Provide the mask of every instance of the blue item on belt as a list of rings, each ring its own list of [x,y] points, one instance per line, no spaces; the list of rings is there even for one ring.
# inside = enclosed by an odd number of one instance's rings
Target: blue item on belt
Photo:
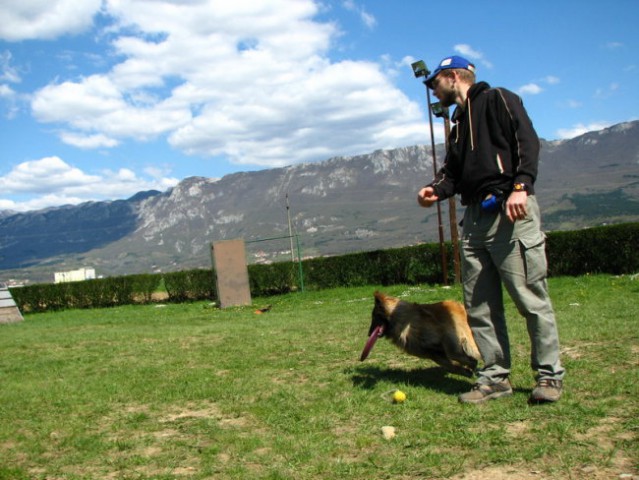
[[[482,201],[481,206],[482,211],[489,213],[494,213],[501,209],[503,202],[504,197],[500,194],[495,194],[491,193]]]

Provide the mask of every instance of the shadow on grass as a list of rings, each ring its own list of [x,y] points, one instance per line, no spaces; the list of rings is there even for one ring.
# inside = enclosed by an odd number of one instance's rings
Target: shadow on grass
[[[386,381],[390,383],[402,383],[426,388],[448,394],[458,394],[467,391],[473,383],[467,379],[448,373],[443,369],[438,367],[422,368],[409,370],[403,369],[374,366],[360,366],[348,369],[346,373],[351,374],[354,387],[364,389],[373,389],[379,381]]]

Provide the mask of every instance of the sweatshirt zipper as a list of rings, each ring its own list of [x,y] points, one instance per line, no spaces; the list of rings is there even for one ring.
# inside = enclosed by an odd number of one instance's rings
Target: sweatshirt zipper
[[[469,124],[469,128],[471,147],[471,151],[474,151],[474,139],[473,130],[472,113],[471,102],[469,97],[467,100],[467,105]]]

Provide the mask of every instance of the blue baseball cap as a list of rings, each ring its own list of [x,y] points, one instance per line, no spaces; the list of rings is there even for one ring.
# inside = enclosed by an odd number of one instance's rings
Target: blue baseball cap
[[[451,56],[443,59],[435,70],[429,75],[425,81],[426,86],[432,89],[432,83],[436,76],[442,71],[448,69],[465,69],[475,73],[475,65],[466,59],[462,57],[458,56]]]

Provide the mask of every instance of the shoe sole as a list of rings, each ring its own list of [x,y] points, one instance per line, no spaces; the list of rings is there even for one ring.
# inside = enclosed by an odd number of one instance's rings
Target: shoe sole
[[[479,404],[483,403],[487,401],[510,396],[513,394],[512,389],[507,391],[495,392],[485,396],[480,399],[462,399],[460,395],[459,399],[459,403]]]
[[[531,396],[528,401],[529,404],[536,404],[553,403],[557,402],[560,398],[560,397],[553,398],[545,397],[533,397]]]

